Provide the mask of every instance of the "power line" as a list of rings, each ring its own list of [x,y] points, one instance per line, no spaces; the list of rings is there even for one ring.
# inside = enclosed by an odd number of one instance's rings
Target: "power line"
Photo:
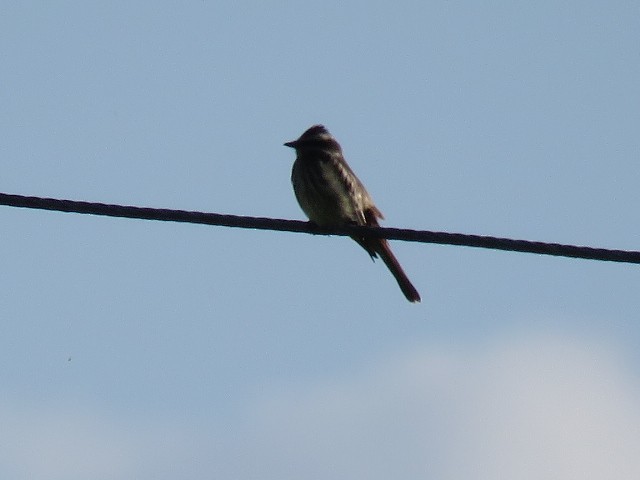
[[[255,229],[329,235],[347,236],[352,235],[367,236],[414,242],[440,244],[523,252],[566,257],[640,264],[640,251],[617,250],[493,237],[467,234],[393,228],[350,226],[332,229],[319,227],[308,222],[292,220],[219,214],[190,211],[129,206],[26,196],[0,193],[0,205],[36,209],[116,217],[201,224]]]

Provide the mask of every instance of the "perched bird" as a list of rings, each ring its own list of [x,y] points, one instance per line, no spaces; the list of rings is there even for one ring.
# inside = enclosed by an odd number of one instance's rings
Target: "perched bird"
[[[293,165],[291,178],[296,198],[302,209],[312,223],[325,227],[333,227],[347,225],[379,226],[378,219],[384,218],[367,191],[345,160],[340,145],[323,125],[315,125],[304,132],[298,139],[283,144],[296,150],[297,157]],[[420,295],[410,281],[392,252],[386,239],[352,236],[352,238],[366,250],[372,258],[380,257],[394,276],[406,298],[411,302],[420,302]]]

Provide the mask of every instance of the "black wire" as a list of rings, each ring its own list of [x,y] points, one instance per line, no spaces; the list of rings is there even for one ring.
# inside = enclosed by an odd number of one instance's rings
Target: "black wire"
[[[367,236],[414,242],[441,244],[523,252],[566,257],[640,264],[640,251],[628,251],[559,244],[455,233],[411,230],[407,229],[348,226],[332,229],[319,227],[308,222],[280,219],[219,214],[190,211],[141,207],[35,197],[0,193],[0,205],[105,216],[214,225],[231,227],[330,235],[350,235]]]

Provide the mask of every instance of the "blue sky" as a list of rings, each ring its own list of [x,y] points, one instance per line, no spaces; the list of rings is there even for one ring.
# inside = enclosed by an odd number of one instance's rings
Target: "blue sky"
[[[10,479],[327,478],[635,478],[640,474],[640,270],[637,266],[454,247],[393,242],[393,248],[424,300],[417,306],[406,302],[388,271],[348,239],[86,216],[1,207],[0,298],[0,475]],[[145,2],[5,2],[0,20],[0,107],[2,192],[231,214],[303,219],[288,180],[294,152],[281,145],[315,123],[324,123],[342,144],[349,162],[385,214],[387,226],[481,234],[634,250],[640,248],[639,206],[640,155],[640,4],[636,2],[238,2]]]

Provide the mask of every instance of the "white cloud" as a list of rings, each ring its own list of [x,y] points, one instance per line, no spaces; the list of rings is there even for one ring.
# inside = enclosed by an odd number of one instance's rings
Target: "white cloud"
[[[261,478],[341,478],[536,479],[571,479],[640,478],[640,396],[636,378],[626,373],[614,350],[589,342],[553,337],[533,337],[462,351],[429,350],[413,351],[372,367],[371,371],[334,383],[274,396],[256,409],[254,427],[257,431],[253,454],[257,457],[253,474],[261,474]]]
[[[361,372],[345,371],[341,378],[269,393],[255,403],[242,423],[232,419],[213,432],[210,421],[197,425],[178,425],[165,418],[121,419],[97,411],[0,405],[0,476],[15,479],[161,479],[165,478],[304,479],[400,478],[475,479],[573,479],[640,478],[640,386],[614,349],[596,342],[554,336],[504,339],[485,346],[415,349],[380,361]]]

